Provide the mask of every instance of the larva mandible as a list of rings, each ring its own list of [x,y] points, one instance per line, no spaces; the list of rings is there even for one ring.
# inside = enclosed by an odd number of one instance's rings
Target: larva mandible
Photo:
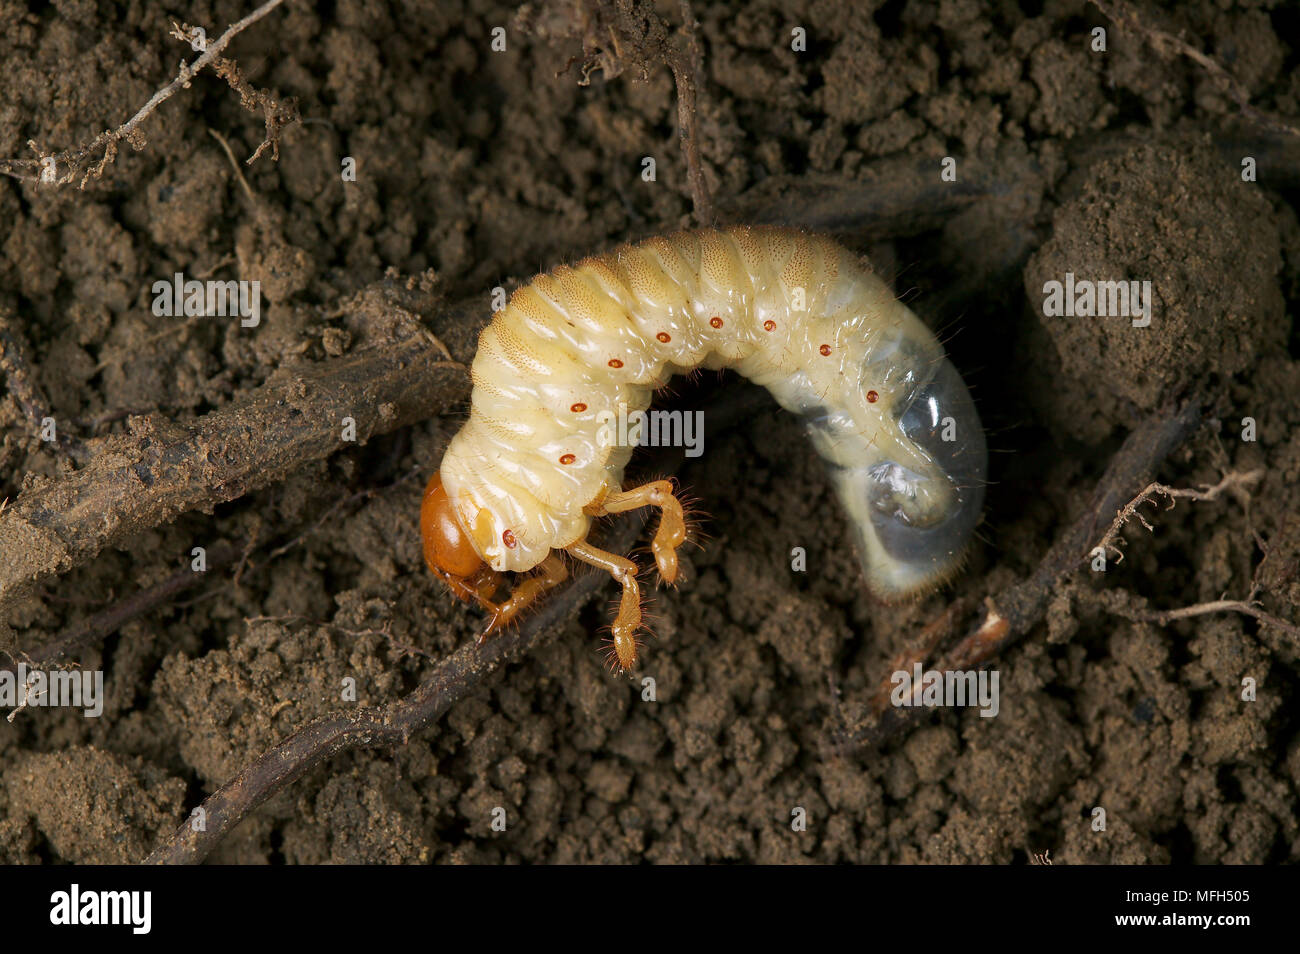
[[[931,332],[859,258],[829,238],[783,228],[739,227],[681,232],[651,239],[539,275],[517,291],[479,336],[469,420],[454,437],[423,495],[421,527],[425,560],[461,599],[475,601],[492,614],[486,637],[568,576],[557,550],[608,572],[623,586],[619,610],[612,627],[612,660],[626,670],[637,660],[641,602],[635,563],[586,542],[592,518],[653,505],[662,512],[651,548],[662,580],[672,584],[678,572],[676,550],[687,539],[683,511],[668,480],[623,490],[623,472],[633,449],[602,440],[601,422],[620,409],[644,411],[670,376],[697,368],[729,368],[768,388],[780,405],[801,417],[819,454],[828,462],[838,495],[853,525],[868,586],[888,602],[933,588],[957,571],[981,510],[987,454],[979,418],[965,385]],[[501,604],[492,601],[506,573],[534,570]]]

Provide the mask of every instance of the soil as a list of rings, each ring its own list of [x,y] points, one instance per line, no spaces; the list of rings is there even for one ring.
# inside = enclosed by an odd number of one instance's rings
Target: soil
[[[1047,851],[1054,863],[1268,863],[1300,859],[1297,638],[1237,612],[1210,613],[1162,626],[1125,617],[1130,603],[1165,610],[1252,592],[1276,616],[1300,616],[1300,339],[1292,329],[1300,297],[1300,196],[1295,179],[1245,182],[1222,144],[1260,131],[1199,65],[1167,58],[1081,2],[720,3],[696,1],[702,50],[701,151],[719,204],[777,176],[869,180],[873,162],[901,156],[934,161],[1019,149],[1043,175],[1033,196],[994,197],[919,233],[854,240],[935,329],[973,389],[994,452],[982,538],[965,572],[946,590],[896,608],[869,599],[823,467],[794,422],[763,397],[742,424],[707,433],[704,455],[678,474],[700,499],[709,536],[687,553],[684,585],[654,593],[655,635],[633,677],[609,675],[598,650],[613,587],[539,651],[505,667],[404,748],[341,754],[246,818],[211,859],[238,863],[701,862],[1023,863]],[[339,305],[385,275],[423,276],[450,298],[482,293],[617,242],[694,223],[670,72],[660,64],[582,79],[577,7],[345,0],[319,7],[292,0],[238,37],[228,51],[252,85],[296,97],[304,121],[285,129],[279,153],[244,166],[265,131],[223,79],[204,72],[145,123],[143,149],[127,149],[82,191],[0,179],[0,309],[20,330],[52,416],[87,439],[125,433],[124,410],[189,421],[255,390],[274,370],[353,348]],[[140,861],[202,798],[295,728],[318,716],[396,700],[483,625],[423,569],[416,525],[422,482],[464,414],[461,408],[303,468],[285,483],[158,528],[47,583],[5,619],[15,653],[185,566],[193,547],[306,535],[273,561],[262,555],[128,625],[78,661],[105,674],[104,713],[30,708],[0,726],[0,860],[11,863]],[[1249,493],[1144,510],[1155,532],[1129,525],[1124,560],[1062,586],[1044,623],[1002,660],[999,716],[945,710],[881,750],[845,753],[833,743],[846,710],[867,705],[896,658],[953,600],[977,601],[1029,573],[1090,492],[1123,435],[1147,414],[1192,391],[1212,396],[1217,419],[1163,466],[1161,481],[1189,488],[1260,468]],[[220,31],[250,3],[0,2],[0,157],[71,147],[130,116],[193,52],[167,35],[173,19]],[[1300,118],[1300,15],[1268,0],[1198,0],[1141,9],[1144,20],[1215,56],[1243,85],[1255,110]],[[174,274],[263,280],[262,323],[154,317],[150,287]],[[1153,282],[1154,322],[1043,316],[1042,284],[1067,272]],[[0,395],[0,500],[75,466],[31,431],[18,400]],[[712,378],[684,386],[688,400],[746,386]],[[491,52],[493,26],[507,27],[507,51]],[[806,549],[807,572],[791,571],[791,548]],[[807,29],[807,51],[790,50],[792,28]],[[357,159],[356,182],[341,181],[343,156]],[[640,178],[644,155],[657,157],[655,182]],[[1090,49],[1097,26],[1108,29],[1105,54]]]

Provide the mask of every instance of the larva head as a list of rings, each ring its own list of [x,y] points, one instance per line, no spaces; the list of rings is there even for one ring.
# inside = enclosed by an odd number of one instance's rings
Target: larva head
[[[427,483],[421,506],[420,524],[424,558],[430,570],[451,582],[456,581],[463,582],[479,574],[485,565],[468,533],[462,527],[455,508],[443,485],[440,472],[436,472]]]

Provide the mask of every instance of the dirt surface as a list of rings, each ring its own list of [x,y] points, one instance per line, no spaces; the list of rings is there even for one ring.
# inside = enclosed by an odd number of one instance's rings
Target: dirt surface
[[[982,543],[951,588],[900,608],[870,601],[822,465],[793,422],[765,398],[743,424],[708,432],[704,455],[679,472],[708,516],[704,547],[688,551],[686,583],[654,595],[655,633],[633,678],[608,675],[598,649],[612,587],[539,652],[506,667],[405,748],[337,756],[250,816],[212,856],[218,862],[1016,862],[1046,851],[1057,862],[1275,863],[1300,858],[1296,638],[1236,612],[1211,613],[1163,626],[1126,619],[1125,606],[1171,609],[1252,591],[1277,616],[1300,617],[1300,339],[1291,328],[1300,294],[1296,179],[1246,182],[1223,144],[1264,135],[1202,69],[1186,58],[1164,59],[1085,3],[758,3],[696,3],[703,63],[700,149],[719,205],[775,176],[869,179],[878,160],[976,157],[1014,149],[1041,173],[1041,187],[979,201],[938,228],[854,242],[942,335],[974,393],[994,451]],[[129,432],[126,410],[185,422],[244,397],[276,371],[356,348],[344,303],[386,274],[420,276],[450,298],[481,294],[582,254],[694,222],[669,70],[583,76],[573,7],[346,0],[319,8],[290,0],[229,48],[250,83],[297,99],[303,122],[285,129],[278,158],[242,164],[263,140],[263,122],[220,77],[204,72],[143,125],[143,149],[128,148],[81,192],[0,178],[0,312],[17,328],[53,417],[89,443]],[[207,794],[308,719],[398,698],[483,625],[424,570],[416,527],[421,488],[462,416],[459,409],[300,468],[288,481],[150,531],[43,585],[2,621],[15,654],[189,564],[192,547],[303,538],[274,560],[263,550],[80,655],[80,667],[105,672],[104,714],[35,707],[0,725],[0,861],[120,862],[142,859]],[[1262,468],[1250,492],[1146,512],[1156,532],[1130,526],[1124,561],[1065,585],[1031,638],[1002,660],[999,716],[946,711],[882,750],[846,754],[831,744],[845,708],[867,705],[898,654],[955,598],[975,601],[1026,574],[1082,505],[1118,441],[1144,414],[1191,392],[1210,396],[1217,419],[1164,465],[1162,481],[1187,487]],[[0,158],[68,148],[129,117],[192,51],[167,35],[173,19],[218,32],[252,5],[59,2],[48,8],[0,0]],[[1146,21],[1219,58],[1260,111],[1300,117],[1300,16],[1278,3],[1196,1],[1140,10]],[[263,281],[262,323],[154,317],[150,286],[174,274]],[[1067,272],[1154,283],[1154,322],[1043,316],[1042,284]],[[0,499],[13,498],[79,465],[33,433],[18,399],[0,391]],[[679,400],[705,401],[745,385],[709,379],[683,386]],[[808,572],[791,572],[790,548],[806,548]],[[491,52],[492,27],[506,27],[507,51]],[[1096,26],[1109,28],[1105,54],[1090,49]],[[807,51],[790,50],[792,28],[807,29]],[[357,159],[356,182],[341,181],[344,156]],[[656,181],[640,178],[645,155],[657,157]],[[791,830],[794,809],[807,810],[807,831]]]

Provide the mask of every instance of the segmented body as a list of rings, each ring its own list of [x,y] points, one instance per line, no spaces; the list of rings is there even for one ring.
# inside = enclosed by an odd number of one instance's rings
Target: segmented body
[[[881,514],[918,528],[961,505],[962,481],[902,480],[896,474],[936,475],[932,451],[910,439],[898,423],[943,363],[943,349],[924,325],[859,258],[828,238],[780,228],[738,227],[721,230],[687,231],[647,240],[540,275],[518,290],[482,333],[472,368],[473,392],[469,420],[450,443],[440,469],[446,492],[479,556],[494,571],[524,571],[588,535],[592,507],[620,487],[633,448],[611,444],[601,433],[611,415],[648,408],[653,393],[673,375],[697,368],[730,368],[769,389],[781,406],[804,417],[819,452],[828,460],[859,537],[872,588],[885,596],[912,591],[921,576],[958,559],[955,542],[925,570],[888,574],[890,542],[869,531]],[[895,466],[894,475],[881,471],[882,461]]]

